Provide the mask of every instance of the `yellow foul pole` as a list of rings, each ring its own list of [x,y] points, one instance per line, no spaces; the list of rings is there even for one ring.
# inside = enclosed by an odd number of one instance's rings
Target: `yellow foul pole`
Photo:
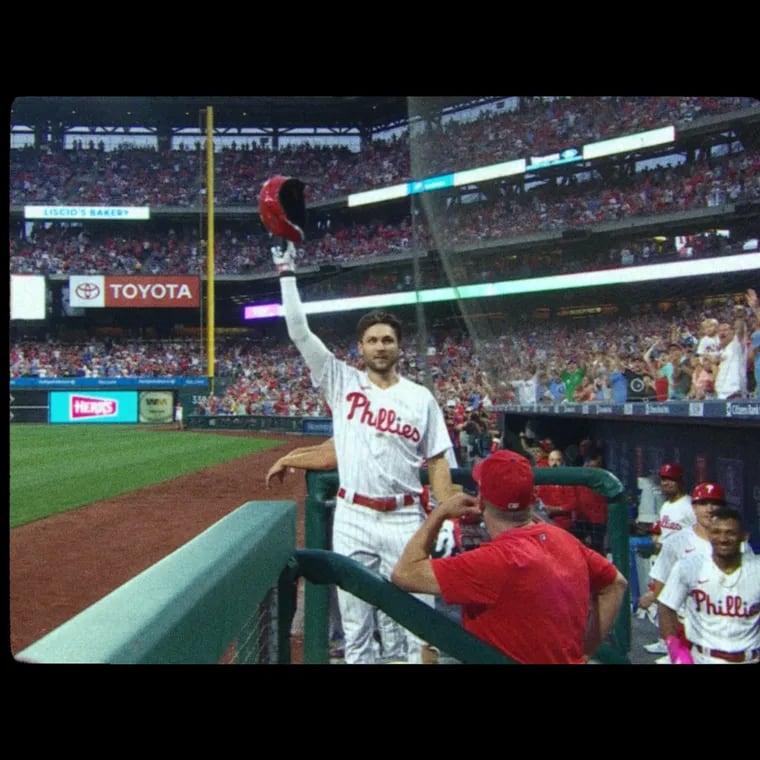
[[[215,361],[215,346],[214,342],[215,322],[214,272],[215,268],[214,255],[215,248],[214,229],[214,155],[213,132],[213,107],[206,107],[206,138],[207,172],[206,192],[207,204],[207,227],[208,231],[207,250],[207,373],[209,381],[209,393],[214,393]]]

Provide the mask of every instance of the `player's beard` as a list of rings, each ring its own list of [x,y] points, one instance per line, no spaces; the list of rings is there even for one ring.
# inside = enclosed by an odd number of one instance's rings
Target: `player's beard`
[[[742,551],[742,542],[737,543],[732,541],[729,542],[720,540],[712,544],[713,557],[720,559],[724,563],[735,563],[740,562]]]
[[[398,363],[398,353],[387,353],[383,356],[375,357],[370,357],[365,354],[363,358],[365,366],[367,370],[382,376],[386,376],[395,373]]]

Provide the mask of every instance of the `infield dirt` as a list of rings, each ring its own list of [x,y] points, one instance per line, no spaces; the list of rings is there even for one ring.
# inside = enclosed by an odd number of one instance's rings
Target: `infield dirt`
[[[213,434],[279,439],[286,442],[273,448],[114,498],[94,503],[10,530],[10,650],[14,655],[184,544],[247,501],[258,500],[294,500],[297,505],[297,548],[303,548],[303,512],[306,495],[305,477],[302,472],[288,473],[282,484],[275,480],[269,490],[265,485],[265,473],[278,458],[293,448],[321,443],[325,438],[253,432],[221,431]],[[302,632],[296,629],[297,615],[291,640],[293,664],[302,664]],[[190,431],[177,431],[178,435],[209,435]]]

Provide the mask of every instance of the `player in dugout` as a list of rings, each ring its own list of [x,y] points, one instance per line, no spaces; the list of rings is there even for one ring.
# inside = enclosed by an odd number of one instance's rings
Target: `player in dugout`
[[[697,552],[684,556],[675,563],[658,597],[660,633],[667,645],[670,661],[675,664],[760,664],[760,557],[742,548],[748,537],[743,525],[741,513],[733,507],[721,506],[712,513],[709,530],[710,554]],[[684,615],[685,640],[679,634],[679,611]]]

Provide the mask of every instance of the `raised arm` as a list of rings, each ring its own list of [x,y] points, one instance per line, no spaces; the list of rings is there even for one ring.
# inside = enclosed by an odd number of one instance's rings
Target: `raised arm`
[[[755,290],[750,287],[746,292],[747,303],[754,313],[759,320],[760,318],[760,300]]]
[[[428,473],[431,490],[437,502],[440,502],[461,491],[461,488],[455,485],[452,480],[450,468],[444,452],[427,460]]]
[[[478,498],[461,492],[445,500],[428,515],[425,521],[418,529],[407,544],[391,573],[391,581],[404,590],[415,593],[440,594],[440,587],[433,571],[430,555],[443,522],[448,518],[456,518],[466,515],[474,517],[480,514]]]
[[[746,340],[746,331],[747,327],[746,322],[746,314],[743,306],[738,305],[734,307],[734,326],[735,334],[739,342],[742,343]]]
[[[295,264],[296,252],[293,243],[288,241],[284,251],[279,247],[272,247],[273,260],[280,275],[280,285],[283,309],[289,336],[298,349],[315,378],[321,376],[323,368],[331,354],[323,342],[315,335],[310,330],[297,287],[295,272]]]
[[[657,366],[655,362],[653,362],[651,355],[654,349],[658,347],[662,343],[658,337],[654,342],[642,355],[642,357],[648,368],[650,373],[656,374]]]

